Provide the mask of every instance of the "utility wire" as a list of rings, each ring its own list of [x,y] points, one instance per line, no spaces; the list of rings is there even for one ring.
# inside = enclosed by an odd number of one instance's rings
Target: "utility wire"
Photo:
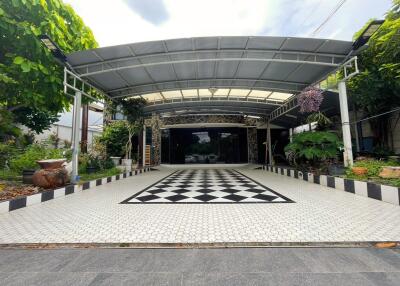
[[[315,29],[311,35],[312,37],[318,34],[322,29],[328,22],[338,11],[343,5],[347,0],[340,0],[339,2],[328,16],[317,29]]]
[[[298,27],[300,28],[296,31],[296,35],[300,30],[301,29],[302,29],[304,24],[311,18],[312,18],[312,17],[321,5],[322,4],[322,0],[320,0],[318,3],[311,11]]]
[[[372,116],[356,121],[350,122],[350,124],[355,124],[360,122],[367,121],[371,119],[375,118],[388,114],[393,113],[399,111],[400,111],[400,107],[398,108],[396,108],[392,110],[382,113]]]

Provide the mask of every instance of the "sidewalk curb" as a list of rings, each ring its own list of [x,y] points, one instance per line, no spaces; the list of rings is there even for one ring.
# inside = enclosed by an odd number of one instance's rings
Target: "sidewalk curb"
[[[40,193],[33,194],[28,196],[24,196],[5,201],[0,202],[0,214],[9,212],[32,205],[45,202],[60,197],[66,196],[74,193],[79,191],[83,191],[91,188],[137,175],[147,172],[152,171],[152,167],[146,167],[141,169],[137,169],[133,171],[123,173],[109,177],[102,178],[86,182],[82,184],[74,185],[70,185],[60,188],[52,190],[47,190]]]

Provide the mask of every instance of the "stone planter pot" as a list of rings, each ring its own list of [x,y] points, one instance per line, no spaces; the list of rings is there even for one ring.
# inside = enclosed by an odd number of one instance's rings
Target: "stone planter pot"
[[[132,169],[132,159],[122,159],[122,165],[125,166],[125,170],[126,172],[130,172]]]
[[[43,168],[36,171],[32,177],[32,181],[34,185],[47,189],[60,187],[65,185],[69,182],[69,178],[67,170],[63,166],[67,159],[53,159],[49,160],[42,160],[36,162]]]
[[[22,180],[24,184],[33,184],[32,178],[34,174],[37,171],[34,169],[25,169],[24,171],[23,169],[22,176]]]
[[[341,165],[331,165],[328,167],[328,171],[329,175],[334,176],[340,176],[344,174],[345,172],[345,168]]]
[[[368,173],[368,169],[365,167],[352,167],[352,172],[356,175],[360,176],[365,175]]]
[[[96,172],[97,170],[97,168],[95,167],[87,167],[86,170],[88,174],[92,174]]]
[[[115,166],[119,166],[120,165],[120,161],[121,157],[110,157],[110,158],[113,162]]]

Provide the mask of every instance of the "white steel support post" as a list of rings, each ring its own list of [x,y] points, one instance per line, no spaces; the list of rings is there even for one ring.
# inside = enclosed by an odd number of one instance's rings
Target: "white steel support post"
[[[293,128],[289,128],[289,138],[291,144],[293,140]]]
[[[269,121],[268,120],[267,127],[267,137],[268,153],[268,163],[269,165],[273,165],[272,153],[271,136],[271,130],[270,125],[271,125]]]
[[[80,143],[79,145],[80,126],[81,104],[81,100],[82,94],[80,91],[76,91],[75,93],[73,109],[73,122],[72,131],[73,135],[72,139],[72,151],[73,149],[72,158],[72,167],[71,182],[75,184],[78,180],[78,162]]]
[[[347,167],[353,165],[353,157],[352,148],[351,133],[349,119],[349,114],[347,97],[346,82],[341,80],[338,85],[339,89],[339,97],[341,117],[344,148],[344,165]]]
[[[144,126],[143,131],[143,147],[142,145],[143,151],[143,159],[142,157],[143,169],[146,165],[146,126]]]

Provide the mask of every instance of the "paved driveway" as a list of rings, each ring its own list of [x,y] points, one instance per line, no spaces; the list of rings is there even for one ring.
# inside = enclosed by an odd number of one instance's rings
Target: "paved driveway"
[[[0,215],[0,243],[162,243],[219,243],[230,242],[235,243],[252,242],[334,242],[371,241],[400,241],[400,207],[379,201],[363,197],[263,171],[246,168],[239,169],[240,173],[260,185],[293,202],[257,203],[226,203],[220,204],[204,203],[188,204],[176,203],[148,204],[144,203],[126,204],[120,203],[176,171],[168,168],[160,168],[160,170],[125,179],[78,193]]]
[[[57,285],[90,286],[115,285],[174,285],[225,285],[230,286],[241,285],[286,286],[290,285],[335,286],[398,286],[400,279],[400,250],[394,250],[335,248],[293,248],[289,249],[279,248],[261,248],[259,249],[182,249],[178,250],[166,249],[97,249],[45,250],[0,250],[0,284],[5,286],[18,285]]]

